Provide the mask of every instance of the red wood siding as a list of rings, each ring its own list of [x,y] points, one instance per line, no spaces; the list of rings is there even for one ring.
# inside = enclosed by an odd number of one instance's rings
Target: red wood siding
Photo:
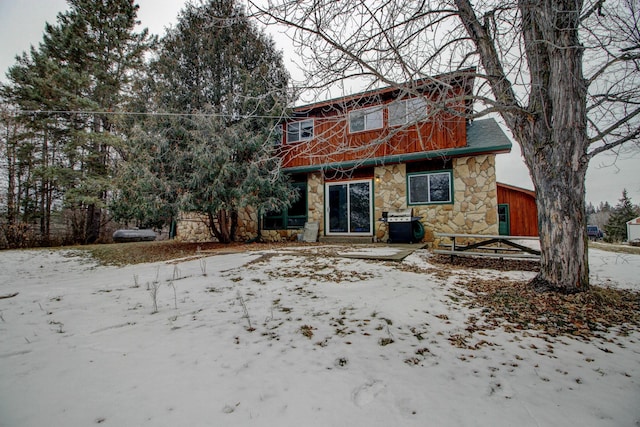
[[[314,137],[310,140],[291,143],[286,142],[286,123],[283,132],[283,142],[280,148],[284,168],[311,166],[342,162],[352,162],[394,155],[410,154],[466,146],[466,119],[451,113],[440,113],[429,119],[412,125],[395,127],[388,127],[388,110],[385,106],[395,99],[388,99],[377,104],[358,105],[350,109],[341,108],[337,103],[330,108],[325,106],[308,112],[308,116],[299,120],[314,119]],[[353,133],[349,133],[349,111],[371,106],[379,105],[383,110],[383,128]],[[461,101],[449,103],[448,108],[455,111],[465,111],[466,105]]]
[[[538,227],[537,210],[534,191],[519,188],[500,183],[497,183],[497,198],[499,204],[509,204],[510,226],[509,234],[513,236],[538,236]]]

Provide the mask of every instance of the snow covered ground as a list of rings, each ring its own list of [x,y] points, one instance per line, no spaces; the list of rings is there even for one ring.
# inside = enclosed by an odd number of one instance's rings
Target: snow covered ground
[[[332,256],[325,247],[215,255],[184,262],[145,264],[120,268],[99,266],[79,252],[43,250],[0,252],[0,296],[20,292],[13,298],[0,299],[0,426],[239,426],[632,426],[640,424],[640,333],[588,342],[566,337],[544,339],[526,331],[508,332],[497,330],[476,333],[476,339],[489,342],[475,350],[455,347],[449,339],[465,332],[465,319],[473,313],[454,294],[457,282],[478,275],[523,281],[533,277],[531,272],[453,270],[446,274],[429,264],[429,252],[420,249],[400,263],[373,261]],[[640,289],[640,255],[623,255],[594,250],[590,253],[593,282]],[[150,290],[156,283],[158,312],[154,312]],[[370,249],[345,253],[372,253]]]

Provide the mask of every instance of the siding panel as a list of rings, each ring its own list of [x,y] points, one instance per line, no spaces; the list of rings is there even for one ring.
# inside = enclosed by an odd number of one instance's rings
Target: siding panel
[[[497,190],[498,204],[508,204],[510,217],[510,230],[509,234],[515,236],[538,236],[538,227],[537,210],[535,198],[535,193],[529,190],[522,189],[499,183],[497,183]]]

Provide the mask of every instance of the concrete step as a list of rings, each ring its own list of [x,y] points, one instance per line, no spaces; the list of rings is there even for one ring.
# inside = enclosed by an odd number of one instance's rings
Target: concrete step
[[[373,236],[319,236],[319,242],[324,243],[343,244],[360,243],[358,244],[369,243],[373,243]]]

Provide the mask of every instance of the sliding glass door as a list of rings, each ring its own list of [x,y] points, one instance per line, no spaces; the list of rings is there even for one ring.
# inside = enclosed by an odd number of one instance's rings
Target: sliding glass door
[[[339,234],[372,235],[372,185],[371,181],[351,181],[353,182],[333,183],[326,183],[326,215],[325,217],[327,234]]]

